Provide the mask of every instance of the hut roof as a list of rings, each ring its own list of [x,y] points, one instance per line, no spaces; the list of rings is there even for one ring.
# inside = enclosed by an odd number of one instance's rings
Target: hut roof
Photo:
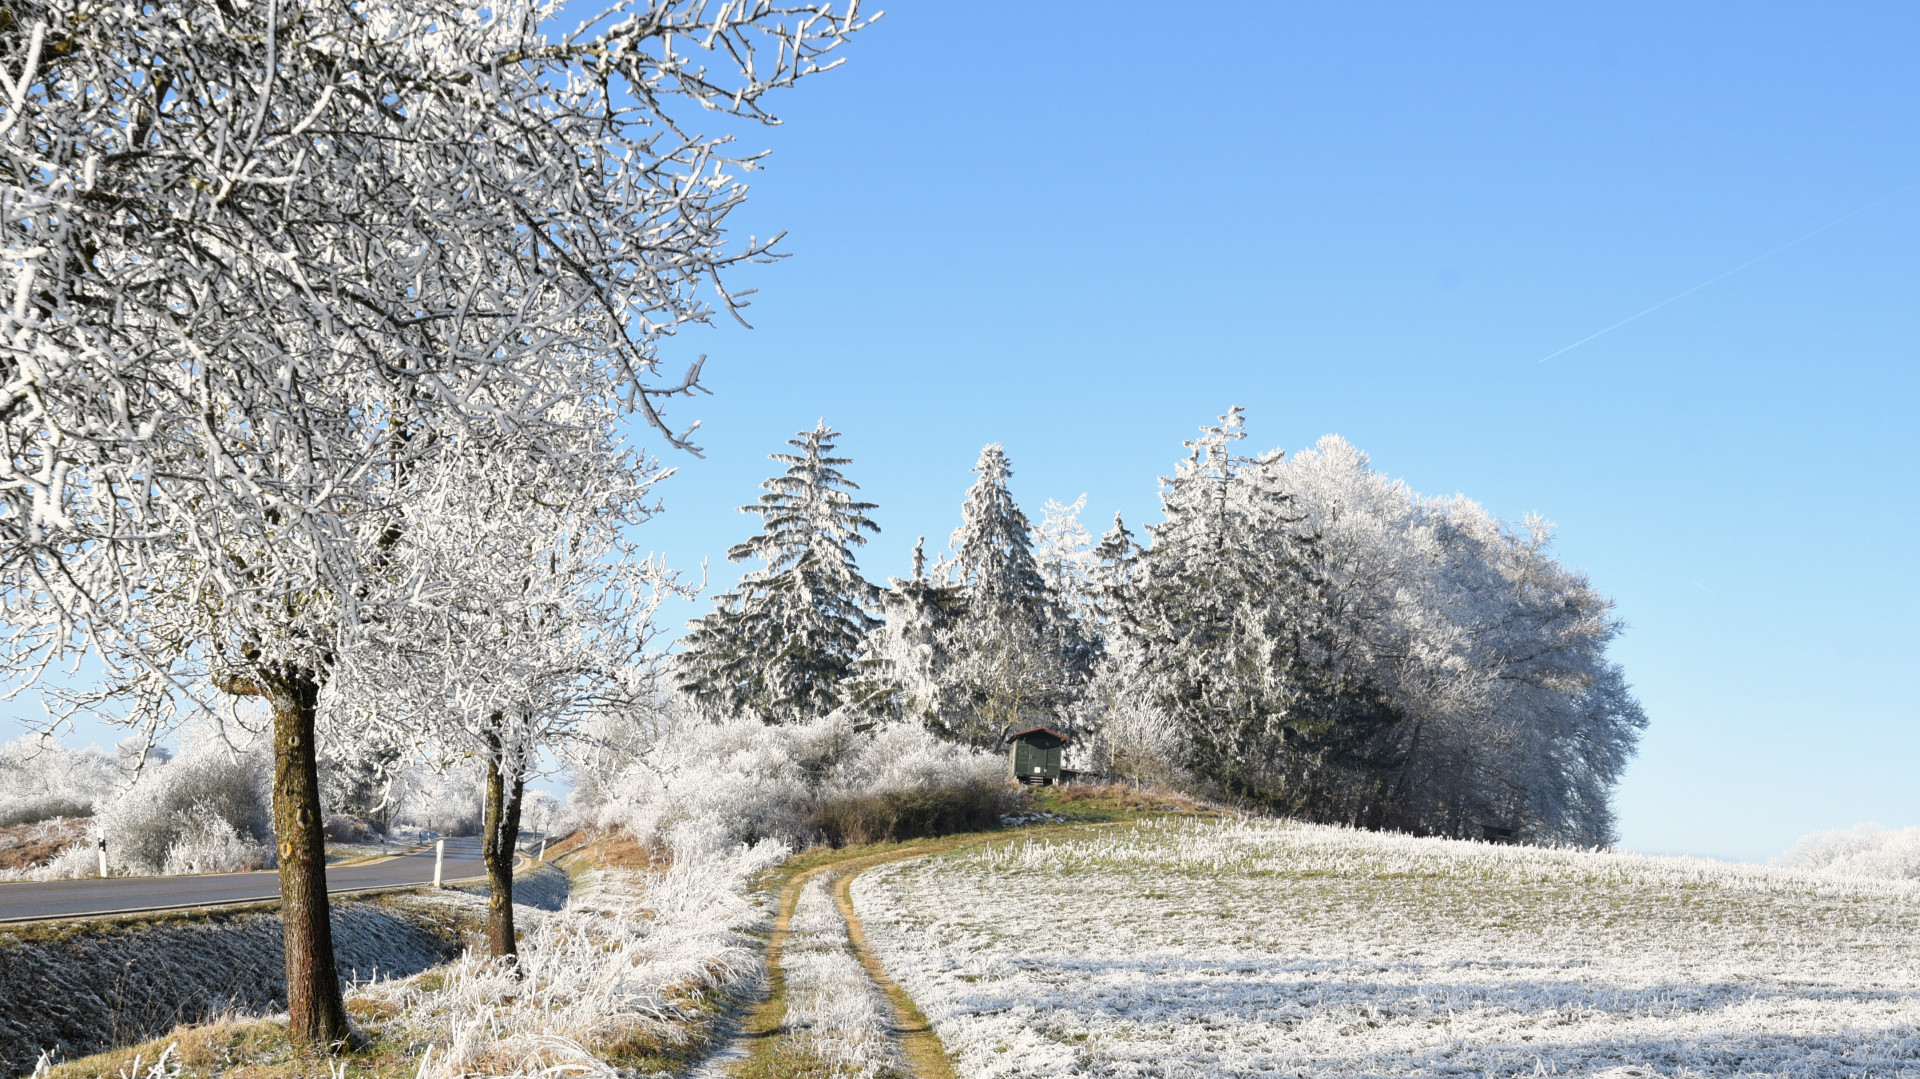
[[[1044,733],[1059,739],[1063,742],[1071,742],[1071,736],[1043,726],[1036,726],[1007,735],[1006,739],[1009,743],[1025,736]]]

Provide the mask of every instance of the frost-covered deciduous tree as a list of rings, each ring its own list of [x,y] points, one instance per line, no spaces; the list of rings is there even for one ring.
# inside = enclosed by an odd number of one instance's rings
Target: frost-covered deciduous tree
[[[0,746],[0,828],[64,817],[86,817],[111,798],[125,780],[111,756],[94,747],[75,749],[43,736],[27,735]]]
[[[691,623],[679,661],[679,685],[700,704],[725,714],[755,713],[768,722],[786,722],[826,715],[845,701],[867,634],[880,622],[873,613],[879,593],[860,573],[853,550],[880,529],[866,514],[876,507],[847,493],[859,489],[839,470],[852,460],[832,455],[837,432],[822,422],[788,442],[798,452],[769,455],[786,470],[762,483],[767,493],[741,511],[761,518],[761,532],[728,550],[730,561],[758,560],[761,566],[745,575],[736,589],[716,597],[714,612]]]
[[[1605,649],[1621,631],[1608,599],[1550,555],[1551,528],[1537,517],[1510,526],[1464,498],[1425,499],[1374,471],[1365,455],[1338,438],[1326,438],[1288,463],[1288,482],[1322,538],[1329,616],[1343,664],[1386,692],[1405,719],[1396,732],[1398,765],[1385,771],[1371,811],[1376,825],[1469,836],[1490,825],[1544,841],[1593,845],[1611,842],[1612,818],[1608,798],[1647,721]]]
[[[337,679],[329,718],[351,720],[350,708],[381,710],[416,732],[429,762],[452,768],[477,760],[483,777],[482,855],[490,880],[489,935],[493,955],[513,956],[512,863],[526,781],[538,774],[543,751],[564,751],[584,716],[597,709],[625,706],[638,669],[647,666],[653,615],[664,596],[682,593],[673,574],[652,557],[641,557],[623,537],[623,530],[652,516],[651,490],[670,472],[654,460],[623,450],[605,424],[581,424],[566,470],[484,445],[444,453],[408,510],[395,556],[410,580],[432,582],[431,599],[406,612],[411,648],[379,650],[349,666],[351,685]],[[370,718],[341,724],[361,729],[384,724]]]
[[[621,5],[565,34],[547,34],[558,7],[523,3],[477,9],[426,0],[237,5],[190,0],[113,8],[30,0],[7,7],[0,49],[0,215],[0,582],[9,670],[29,677],[89,649],[110,669],[102,695],[127,700],[150,735],[208,689],[265,699],[274,711],[274,790],[293,1038],[322,1045],[348,1037],[327,927],[314,724],[317,703],[335,668],[421,597],[390,559],[414,477],[457,435],[508,438],[531,457],[551,457],[567,406],[587,398],[638,411],[676,445],[689,445],[661,416],[661,401],[695,389],[698,363],[682,379],[658,378],[660,338],[711,315],[707,287],[729,311],[739,304],[718,282],[726,267],[772,254],[763,241],[727,247],[723,223],[746,196],[737,176],[756,160],[682,121],[717,113],[765,121],[764,95],[828,64],[824,57],[860,25],[817,6],[663,0],[637,10]]]

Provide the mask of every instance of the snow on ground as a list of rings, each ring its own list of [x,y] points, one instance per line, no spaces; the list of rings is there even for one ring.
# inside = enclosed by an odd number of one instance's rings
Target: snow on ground
[[[788,1001],[785,1023],[808,1052],[828,1063],[835,1074],[867,1078],[904,1071],[904,1064],[892,1036],[893,1012],[884,995],[852,953],[847,924],[827,890],[828,876],[821,873],[804,886],[789,924],[791,932],[781,950],[781,965],[785,975]]]
[[[1123,1076],[1599,1074],[1622,1068],[1669,1075],[1920,1076],[1920,884],[1848,880],[1796,870],[1616,854],[1497,846],[1272,823],[1184,821],[1123,826],[1083,837],[957,852],[874,869],[854,882],[855,905],[882,963],[928,1015],[965,1076]]]

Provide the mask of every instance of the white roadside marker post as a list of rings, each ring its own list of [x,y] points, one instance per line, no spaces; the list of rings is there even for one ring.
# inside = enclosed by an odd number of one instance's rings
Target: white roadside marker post
[[[539,852],[537,856],[537,860],[544,862],[544,854],[547,844],[547,835],[543,832],[541,838]]]
[[[99,843],[97,851],[98,857],[99,877],[106,878],[109,874],[109,869],[107,855],[107,846],[104,837]]]
[[[442,887],[445,839],[436,840],[435,851],[435,862],[433,882],[433,887],[437,889]]]

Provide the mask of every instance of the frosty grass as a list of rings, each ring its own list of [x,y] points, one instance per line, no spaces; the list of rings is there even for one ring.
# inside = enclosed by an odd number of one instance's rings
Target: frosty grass
[[[1185,821],[1124,826],[1086,837],[959,852],[878,868],[854,881],[855,905],[881,961],[928,1015],[965,1076],[1111,1076],[1647,1074],[1682,1075],[1920,1075],[1920,885],[1826,878],[1802,871],[1671,858],[1499,846],[1266,823]]]
[[[811,879],[802,891],[790,923],[791,933],[780,954],[789,998],[785,1024],[810,1054],[828,1063],[834,1075],[872,1077],[903,1072],[904,1066],[890,1032],[894,1024],[891,1007],[852,953],[847,925],[827,890],[828,878],[824,873]]]

